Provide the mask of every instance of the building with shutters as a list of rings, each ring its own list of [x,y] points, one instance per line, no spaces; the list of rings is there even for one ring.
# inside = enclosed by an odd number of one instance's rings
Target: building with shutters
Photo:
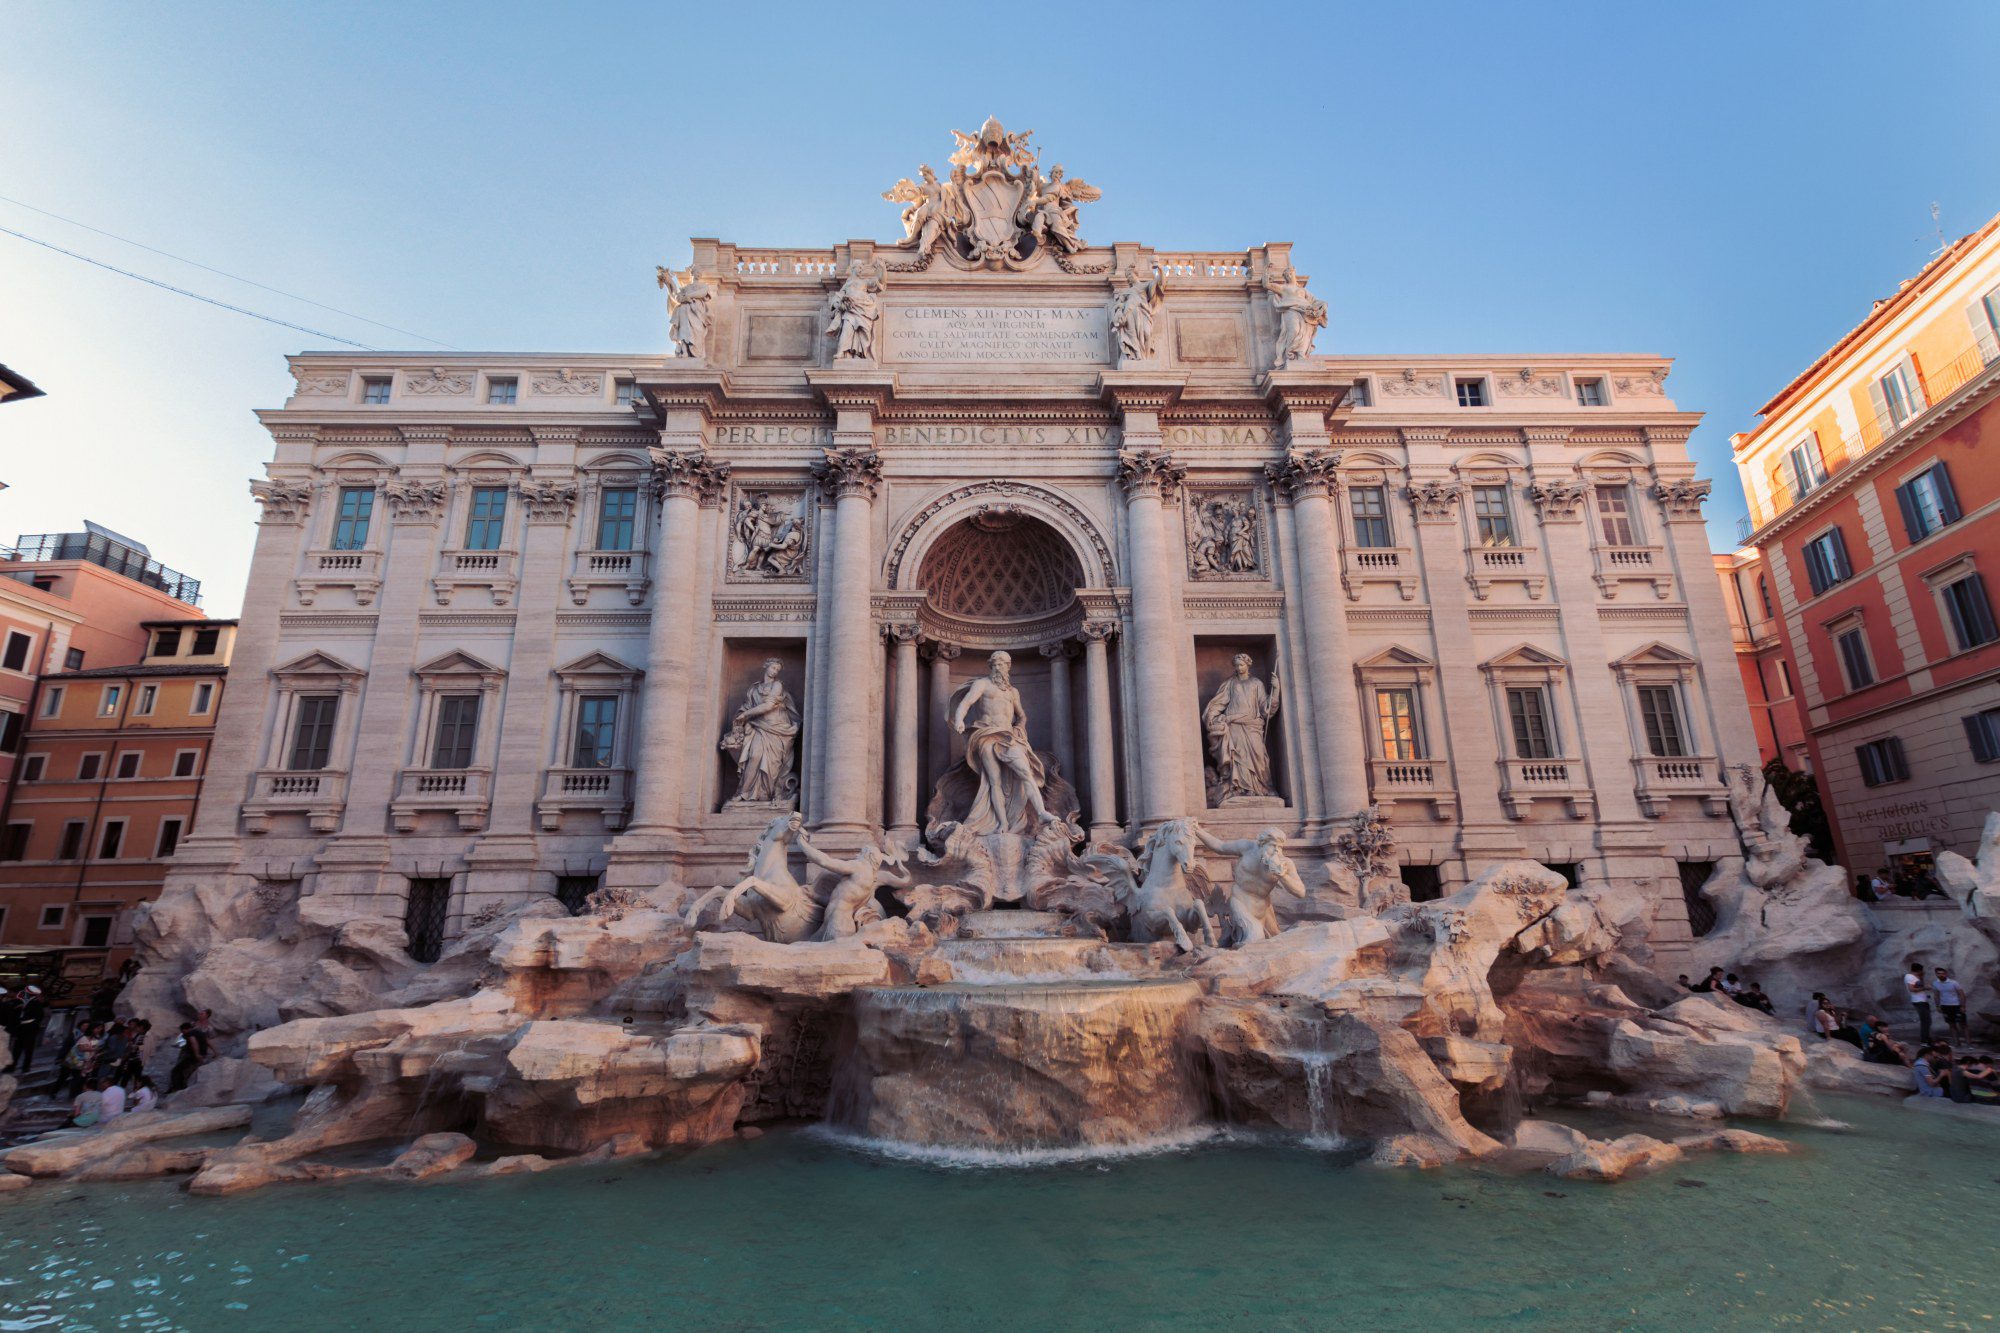
[[[1924,868],[1941,849],[1974,854],[1987,812],[2000,807],[2000,639],[1994,597],[2000,589],[2000,313],[2000,217],[1946,248],[1762,408],[1759,426],[1732,439],[1750,509],[1746,541],[1758,550],[1792,667],[1809,750],[1844,864],[1861,871],[1879,866]]]

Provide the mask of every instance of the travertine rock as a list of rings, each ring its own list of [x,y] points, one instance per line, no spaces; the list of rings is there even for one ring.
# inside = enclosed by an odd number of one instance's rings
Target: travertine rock
[[[473,1140],[462,1133],[442,1132],[422,1136],[414,1141],[391,1162],[389,1169],[390,1174],[409,1180],[421,1180],[457,1169],[472,1158],[478,1150]]]
[[[1556,1122],[1541,1120],[1524,1120],[1515,1128],[1508,1145],[1519,1151],[1539,1153],[1554,1156],[1567,1156],[1585,1147],[1590,1141],[1589,1137],[1579,1130]]]
[[[0,1195],[26,1188],[33,1183],[33,1178],[27,1175],[0,1171]]]
[[[1419,1169],[1433,1169],[1457,1160],[1462,1155],[1453,1145],[1430,1135],[1416,1134],[1399,1134],[1378,1141],[1370,1157],[1370,1165],[1386,1167],[1411,1167]]]
[[[1720,1103],[1728,1114],[1782,1117],[1806,1065],[1800,1039],[1777,1028],[1776,1023],[1733,1003],[1696,995],[1655,1014],[1619,1023],[1612,1031],[1606,1066],[1632,1086],[1652,1092],[1677,1092]]]
[[[1796,1013],[1815,990],[1825,990],[1865,973],[1867,953],[1877,931],[1866,906],[1851,894],[1846,870],[1809,860],[1795,877],[1759,888],[1736,860],[1724,860],[1702,890],[1718,914],[1711,933],[1693,940],[1688,958],[1690,975],[1699,976],[1716,966],[1757,981],[1780,1009]]]
[[[16,1173],[35,1176],[65,1176],[90,1163],[109,1160],[141,1146],[155,1142],[244,1128],[251,1121],[248,1107],[221,1107],[182,1112],[159,1110],[134,1113],[120,1117],[106,1125],[92,1129],[63,1131],[33,1143],[13,1148],[0,1157],[0,1164]]]
[[[1574,1152],[1549,1164],[1546,1169],[1551,1174],[1566,1178],[1602,1181],[1616,1181],[1636,1171],[1649,1170],[1679,1160],[1683,1154],[1682,1147],[1639,1134],[1631,1134],[1612,1141],[1592,1140]]]
[[[1787,1154],[1795,1151],[1794,1146],[1786,1141],[1740,1129],[1729,1128],[1676,1140],[1677,1144],[1684,1152],[1713,1151],[1753,1154]]]
[[[181,1111],[214,1106],[262,1103],[282,1091],[285,1086],[264,1066],[252,1060],[230,1057],[219,1057],[199,1067],[188,1087],[170,1095],[171,1110]]]

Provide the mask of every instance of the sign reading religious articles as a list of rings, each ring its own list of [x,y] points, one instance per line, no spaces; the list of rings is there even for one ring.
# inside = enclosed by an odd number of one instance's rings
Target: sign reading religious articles
[[[900,179],[883,197],[903,205],[904,244],[916,250],[915,261],[890,267],[907,271],[926,268],[937,253],[962,267],[1022,268],[1046,250],[1067,270],[1080,272],[1067,259],[1085,246],[1078,233],[1078,205],[1102,198],[1101,191],[1081,180],[1068,177],[1060,164],[1043,173],[1038,149],[1028,145],[1033,132],[1011,133],[990,116],[975,136],[953,130],[957,143],[948,178],[941,181],[927,163],[919,168],[919,180]]]

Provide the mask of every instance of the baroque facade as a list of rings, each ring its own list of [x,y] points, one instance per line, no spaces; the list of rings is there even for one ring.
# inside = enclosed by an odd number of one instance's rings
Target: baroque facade
[[[992,124],[961,138],[949,177],[899,182],[905,239],[778,251],[696,239],[688,269],[662,272],[673,355],[297,355],[295,395],[264,417],[277,453],[254,490],[264,510],[205,805],[174,874],[406,907],[417,952],[520,895],[733,882],[753,844],[794,808],[815,844],[841,856],[880,842],[923,880],[952,828],[1050,815],[1095,844],[1191,815],[1225,838],[1276,828],[1317,885],[1362,811],[1379,806],[1417,893],[1460,885],[1493,860],[1526,855],[1583,877],[1647,885],[1662,939],[1686,938],[1680,868],[1733,853],[1724,767],[1757,760],[1686,443],[1697,417],[1674,406],[1660,357],[1332,357],[1310,350],[1327,314],[1284,245],[1210,254],[1084,242],[1078,212],[1098,191],[1042,166],[1027,139]]]

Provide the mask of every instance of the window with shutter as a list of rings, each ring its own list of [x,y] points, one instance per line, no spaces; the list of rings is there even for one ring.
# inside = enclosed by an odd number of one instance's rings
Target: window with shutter
[[[1966,316],[1984,365],[2000,358],[2000,286],[1966,306]]]
[[[1350,506],[1354,529],[1356,546],[1364,548],[1386,548],[1392,544],[1386,500],[1386,488],[1379,486],[1356,486],[1350,492]]]
[[[1938,462],[1897,488],[1896,494],[1907,537],[1913,543],[1954,522],[1962,516],[1946,465]]]
[[[1988,643],[1999,636],[1981,574],[1974,573],[1945,586],[1942,595],[1958,647],[1962,651]]]
[[[325,769],[330,761],[331,745],[339,700],[338,695],[310,695],[299,697],[297,704],[297,715],[288,768],[293,771],[315,771]]]
[[[1872,787],[1905,780],[1910,776],[1902,743],[1898,737],[1887,737],[1856,747],[1856,754],[1864,785]]]
[[[1384,688],[1376,691],[1378,725],[1382,757],[1389,760],[1414,760],[1424,757],[1421,733],[1417,720],[1414,691],[1406,688]]]
[[[1806,547],[1808,581],[1813,593],[1817,595],[1852,576],[1840,528],[1833,528],[1813,539]]]
[[[1632,519],[1629,487],[1622,485],[1601,485],[1596,487],[1596,504],[1603,541],[1607,546],[1628,547],[1638,545],[1635,526]]]
[[[1526,760],[1552,758],[1554,754],[1547,713],[1545,691],[1538,687],[1508,689],[1508,705],[1517,758]]]
[[[1839,633],[1836,642],[1849,691],[1862,689],[1874,683],[1874,676],[1867,649],[1864,629],[1858,627]]]
[[[1677,691],[1673,686],[1640,686],[1637,692],[1649,753],[1657,757],[1680,757],[1687,754],[1678,710]]]
[[[1961,718],[1973,757],[1978,763],[1989,763],[2000,759],[2000,709],[1990,709]]]
[[[471,766],[476,746],[476,734],[481,701],[479,695],[448,695],[440,699],[431,767],[439,769],[463,769]]]

